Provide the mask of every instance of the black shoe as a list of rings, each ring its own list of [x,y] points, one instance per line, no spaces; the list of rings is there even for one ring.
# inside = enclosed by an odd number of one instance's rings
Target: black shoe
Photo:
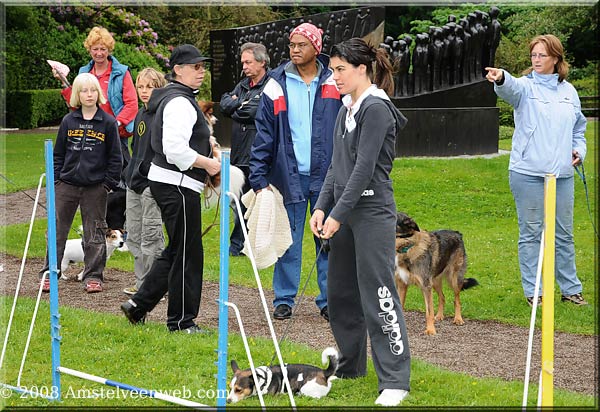
[[[291,318],[292,313],[292,309],[289,305],[285,304],[279,304],[275,309],[273,313],[273,318],[279,320],[283,320]]]
[[[129,321],[133,324],[145,323],[146,317],[146,312],[137,306],[134,301],[131,299],[121,304],[121,309]]]
[[[328,306],[324,306],[320,311],[320,315],[328,322],[329,322],[329,319]]]

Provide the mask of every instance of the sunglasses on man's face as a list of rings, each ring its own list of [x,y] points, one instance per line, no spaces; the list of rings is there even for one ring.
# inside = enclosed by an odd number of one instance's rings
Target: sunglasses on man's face
[[[201,63],[191,64],[185,64],[182,66],[189,66],[193,68],[194,70],[199,71],[204,71],[207,69],[204,62],[199,62]]]

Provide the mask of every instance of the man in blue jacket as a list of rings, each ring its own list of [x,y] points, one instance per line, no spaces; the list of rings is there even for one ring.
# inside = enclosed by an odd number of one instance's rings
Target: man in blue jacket
[[[293,243],[276,264],[273,275],[274,307],[273,318],[280,319],[290,319],[300,280],[303,236],[308,204],[312,213],[331,160],[334,124],[341,104],[340,95],[329,68],[329,58],[321,54],[322,44],[321,30],[309,23],[303,23],[291,31],[289,41],[290,61],[284,62],[270,73],[270,78],[264,88],[255,121],[257,132],[251,151],[250,170],[250,183],[253,190],[258,193],[272,184],[282,193],[289,220]],[[315,301],[322,317],[328,320],[326,284],[327,280],[327,256],[325,252],[318,253],[320,246],[319,238],[314,237],[317,254],[317,272],[320,294]]]

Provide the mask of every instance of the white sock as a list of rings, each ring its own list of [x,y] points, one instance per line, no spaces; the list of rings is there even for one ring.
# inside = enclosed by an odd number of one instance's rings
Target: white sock
[[[386,406],[395,406],[399,405],[402,400],[408,395],[408,391],[400,389],[384,389],[374,403],[377,405]]]

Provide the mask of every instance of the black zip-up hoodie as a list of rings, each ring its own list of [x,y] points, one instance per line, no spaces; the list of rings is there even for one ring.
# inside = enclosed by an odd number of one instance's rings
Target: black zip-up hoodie
[[[221,98],[219,107],[222,113],[233,120],[231,140],[231,164],[234,165],[249,168],[250,156],[251,148],[257,132],[255,125],[256,114],[262,93],[269,76],[268,71],[259,82],[251,87],[250,84],[250,78],[247,77],[238,83],[232,92],[223,94]],[[235,99],[231,98],[234,95],[238,97]]]
[[[122,160],[118,128],[116,119],[99,108],[92,119],[85,121],[80,108],[68,114],[62,120],[57,135],[53,156],[55,181],[59,180],[77,186],[87,186],[102,183],[109,188],[114,190],[118,188],[122,166]]]
[[[364,99],[355,115],[356,128],[351,131],[346,131],[345,120],[348,109],[343,105],[337,116],[334,134],[334,147],[331,166],[326,177],[315,208],[330,212],[330,216],[343,224],[353,209],[362,207],[369,208],[395,204],[392,182],[390,176],[395,156],[395,144],[398,133],[407,124],[407,119],[389,100],[374,96],[369,96]]]
[[[143,192],[145,188],[149,186],[149,182],[147,177],[151,162],[154,153],[151,148],[151,128],[153,117],[144,106],[138,112],[134,121],[134,134],[131,143],[132,152],[131,159],[124,173],[126,181],[127,187],[139,194]]]
[[[211,156],[210,135],[210,131],[203,115],[195,99],[196,91],[178,82],[172,80],[167,86],[154,90],[148,103],[148,110],[149,114],[154,116],[152,124],[151,145],[154,155],[151,162],[160,167],[182,173],[193,179],[204,183],[207,176],[206,170],[199,168],[192,168],[183,172],[175,165],[168,162],[163,150],[163,114],[166,104],[175,97],[183,96],[189,100],[195,108],[197,112],[197,120],[192,130],[192,135],[189,141],[189,147],[194,150],[199,154],[207,157]]]

